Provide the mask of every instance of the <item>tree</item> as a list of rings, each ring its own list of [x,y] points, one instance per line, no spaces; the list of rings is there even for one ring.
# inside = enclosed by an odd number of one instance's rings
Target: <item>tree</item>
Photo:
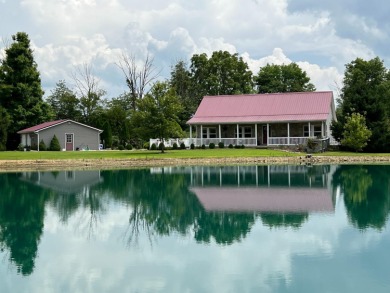
[[[58,139],[56,136],[57,135],[54,135],[50,143],[49,150],[52,151],[60,151],[61,149]]]
[[[195,54],[191,59],[191,65],[190,65],[192,81],[196,86],[193,91],[197,93],[196,100],[197,98],[197,107],[204,95],[226,95],[251,93],[253,90],[252,73],[249,69],[247,64],[243,61],[242,57],[238,57],[238,54],[231,54],[226,51],[215,51],[209,59],[205,53],[199,55]]]
[[[64,80],[60,80],[56,85],[56,88],[52,91],[50,96],[47,99],[48,104],[52,107],[55,115],[55,119],[71,119],[76,121],[80,121],[81,113],[79,107],[80,103],[75,94],[72,90],[68,88]]]
[[[256,86],[258,93],[272,93],[295,92],[301,92],[314,91],[316,90],[314,86],[311,82],[305,71],[304,71],[295,63],[291,63],[287,65],[272,65],[268,64],[260,69],[257,76],[254,77],[254,82]]]
[[[126,52],[122,51],[121,57],[117,64],[123,73],[125,77],[126,83],[129,89],[129,92],[131,96],[131,109],[136,110],[136,105],[137,100],[143,98],[146,93],[147,88],[151,85],[154,80],[158,77],[159,73],[156,69],[153,64],[153,59],[148,53],[146,57],[141,66],[138,65],[135,56]]]
[[[79,107],[81,111],[82,115],[82,119],[85,124],[90,124],[93,116],[98,109],[102,101],[102,97],[106,94],[106,91],[101,88],[99,84],[99,79],[93,75],[92,65],[84,63],[82,66],[76,67],[76,70],[72,74],[73,81],[75,82],[76,90],[79,97]]]
[[[344,124],[343,139],[341,140],[341,144],[346,147],[352,149],[356,151],[362,151],[365,146],[366,146],[369,139],[371,135],[371,131],[367,127],[365,121],[365,117],[358,113],[352,113],[352,115],[347,117],[345,125]]]
[[[19,32],[12,36],[12,42],[9,47],[5,49],[5,57],[0,64],[0,106],[4,107],[10,116],[11,122],[8,129],[8,136],[7,147],[12,149],[17,147],[19,143],[19,136],[16,132],[24,128],[38,124],[53,118],[53,115],[49,106],[42,99],[44,93],[41,87],[41,83],[40,74],[33,56],[33,52],[30,46],[30,41],[28,35],[23,32]]]
[[[181,137],[183,134],[179,124],[178,115],[183,109],[173,88],[171,88],[167,82],[157,82],[152,88],[149,94],[148,94],[142,99],[137,102],[138,111],[134,112],[132,116],[132,123],[138,136],[146,140],[153,137],[157,137],[162,141],[167,138],[172,137]],[[163,148],[161,152],[165,152]]]
[[[10,124],[10,118],[6,110],[0,105],[0,151],[4,151],[6,149],[6,145],[7,139],[8,128]]]
[[[365,147],[364,151],[381,152],[386,152],[390,151],[390,77],[389,72],[385,67],[380,59],[377,57],[367,61],[359,58],[346,65],[346,69],[344,79],[344,85],[341,92],[340,98],[338,99],[339,109],[336,113],[337,115],[337,122],[333,122],[332,127],[333,136],[340,142],[344,137],[344,126],[347,122],[347,118],[353,113],[365,114],[367,127],[372,133],[370,143]]]
[[[191,76],[191,72],[187,69],[187,65],[184,61],[180,60],[172,67],[171,72],[170,85],[175,91],[183,107],[183,111],[179,115],[180,125],[183,129],[187,127],[186,123],[195,112],[198,105],[198,101],[196,99],[196,91],[193,91],[194,87]]]

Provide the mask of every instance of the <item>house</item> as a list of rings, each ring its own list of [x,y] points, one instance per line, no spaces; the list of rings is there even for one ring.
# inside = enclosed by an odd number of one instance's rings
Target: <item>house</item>
[[[335,142],[331,135],[330,126],[332,121],[336,119],[333,94],[330,90],[322,92],[302,92],[267,94],[231,95],[211,96],[205,96],[201,102],[194,116],[186,123],[190,125],[190,139],[195,146],[205,145],[222,142],[226,145],[265,146],[293,145],[306,144],[308,138],[320,138],[329,139],[331,144]],[[194,128],[197,134],[193,137]]]
[[[102,130],[68,119],[63,120],[59,120],[43,123],[17,132],[21,137],[21,144],[24,146],[28,146],[39,151],[39,142],[42,140],[48,148],[55,134],[62,150],[70,151],[77,150],[99,150],[100,142],[100,135]]]

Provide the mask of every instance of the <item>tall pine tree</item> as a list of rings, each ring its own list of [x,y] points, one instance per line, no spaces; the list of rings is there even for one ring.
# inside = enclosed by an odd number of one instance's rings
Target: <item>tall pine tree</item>
[[[0,64],[0,106],[6,109],[12,122],[8,128],[8,134],[7,149],[14,149],[19,143],[19,136],[15,133],[24,128],[32,126],[43,122],[52,118],[52,113],[50,107],[42,99],[44,93],[41,86],[40,74],[33,56],[33,52],[30,46],[30,41],[28,35],[23,32],[19,32],[12,36],[12,43],[5,51],[5,57]]]

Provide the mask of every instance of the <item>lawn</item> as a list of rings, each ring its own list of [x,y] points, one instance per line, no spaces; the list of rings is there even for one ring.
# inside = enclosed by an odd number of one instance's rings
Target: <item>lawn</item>
[[[255,157],[286,157],[305,156],[305,153],[295,153],[278,150],[258,149],[249,148],[243,149],[230,149],[226,148],[222,149],[218,148],[214,149],[177,150],[169,150],[164,153],[157,151],[140,150],[124,151],[84,151],[62,152],[49,152],[51,151],[39,152],[34,151],[28,152],[12,151],[0,152],[0,160],[45,160],[68,159],[137,159],[184,158],[222,158]],[[390,156],[390,153],[366,153],[344,152],[326,152],[324,153],[312,154],[315,156]]]
[[[232,158],[241,157],[291,157],[305,154],[299,153],[293,153],[284,151],[276,150],[250,149],[252,148],[242,149],[207,149],[203,150],[199,149],[193,150],[169,150],[164,153],[157,151],[140,150],[124,151],[84,151],[62,152],[49,152],[51,151],[39,152],[35,151],[27,152],[14,151],[0,152],[0,160],[44,160],[67,159],[137,159],[170,158],[224,158],[228,157]]]

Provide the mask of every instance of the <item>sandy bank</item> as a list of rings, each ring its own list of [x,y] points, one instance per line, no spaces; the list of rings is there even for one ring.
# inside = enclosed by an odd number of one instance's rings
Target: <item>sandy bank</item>
[[[298,157],[259,157],[237,158],[186,158],[174,159],[170,158],[154,159],[110,159],[54,160],[0,160],[0,171],[41,170],[85,169],[112,169],[142,167],[166,166],[207,165],[218,165],[227,164],[231,165],[240,164],[352,164],[356,163],[361,164],[375,164],[379,163],[384,164],[390,163],[390,156],[351,156],[347,157],[341,156],[316,156],[309,158],[303,156]]]

